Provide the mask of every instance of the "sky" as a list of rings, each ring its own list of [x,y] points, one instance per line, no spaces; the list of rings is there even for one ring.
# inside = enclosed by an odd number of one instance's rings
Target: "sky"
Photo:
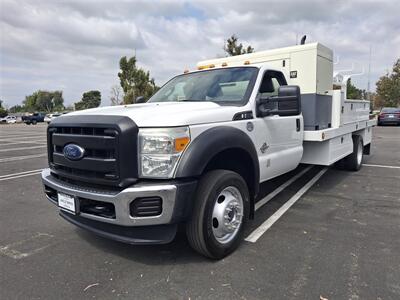
[[[375,90],[375,82],[391,68],[396,59],[400,58],[400,0],[328,1],[285,1],[249,1],[219,0],[189,1],[174,0],[158,1],[115,1],[22,0],[18,1],[0,0],[0,97],[8,107],[22,103],[26,96],[37,90],[62,90],[66,105],[79,101],[83,93],[90,90],[100,90],[102,94],[102,105],[110,105],[110,88],[118,83],[119,59],[123,56],[137,56],[138,66],[148,70],[159,86],[175,75],[180,74],[186,69],[193,70],[199,60],[224,56],[223,45],[228,36],[236,34],[244,45],[250,44],[257,51],[295,45],[302,35],[307,34],[307,42],[320,42],[334,50],[336,69],[350,69],[354,63],[354,72],[364,71],[364,75],[357,76],[352,79],[358,88],[367,89],[369,53],[371,47],[371,90]]]

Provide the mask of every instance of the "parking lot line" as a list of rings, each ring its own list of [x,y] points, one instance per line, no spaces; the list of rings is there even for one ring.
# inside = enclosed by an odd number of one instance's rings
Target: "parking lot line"
[[[26,171],[22,172],[9,174],[3,175],[0,176],[0,180],[2,178],[15,176],[34,172],[42,171],[42,169],[37,169],[35,170]]]
[[[50,234],[37,232],[38,233],[27,239],[3,246],[0,246],[0,254],[7,256],[14,259],[18,259],[25,258],[29,256],[37,253],[43,250],[52,245],[53,244],[48,242],[55,237]],[[37,244],[39,240],[39,243],[44,245],[37,246],[33,246],[34,248],[28,251],[24,250],[25,251],[18,250],[18,246],[26,246],[22,248],[26,248],[30,244],[35,245],[35,241]]]
[[[0,181],[4,181],[8,180],[15,179],[19,178],[24,177],[35,175],[37,175],[41,173],[41,171],[37,172],[36,172],[24,174],[16,176],[8,177],[4,178],[0,178]]]
[[[48,147],[45,145],[41,145],[39,146],[34,146],[26,147],[14,148],[4,149],[0,149],[0,152],[17,151],[20,150],[24,150],[35,149]]]
[[[31,139],[46,138],[46,135],[44,134],[40,135],[38,135],[32,136],[33,135],[25,136],[13,136],[9,138],[7,137],[0,137],[0,142],[15,141],[15,140],[17,141],[23,139],[23,140],[27,139]]]
[[[363,164],[363,166],[370,167],[386,168],[395,169],[400,169],[400,166],[395,166],[383,165],[367,164]]]
[[[312,168],[314,166],[309,166],[303,170],[284,183],[262,199],[258,201],[255,205],[255,211],[256,211],[272,199],[278,194],[295,181],[302,176]]]
[[[8,143],[10,142],[6,142],[4,143],[3,141],[2,145],[6,146],[20,144],[39,144],[43,145],[47,143],[46,142],[45,140],[40,140],[42,141],[19,141]]]
[[[295,202],[299,200],[301,196],[307,192],[329,168],[325,167],[316,175],[305,185],[292,197],[280,208],[269,218],[265,221],[248,236],[245,240],[246,241],[254,243],[285,213]]]
[[[47,153],[41,153],[43,154],[38,154],[30,155],[20,156],[4,158],[0,158],[0,162],[9,162],[22,160],[34,158],[40,157],[44,157],[47,156]]]

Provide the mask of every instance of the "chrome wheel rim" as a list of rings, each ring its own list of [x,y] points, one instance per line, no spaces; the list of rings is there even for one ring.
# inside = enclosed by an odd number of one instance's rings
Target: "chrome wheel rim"
[[[231,242],[235,238],[239,231],[242,223],[243,213],[243,199],[241,194],[237,188],[232,186],[228,186],[223,190],[218,195],[214,205],[211,222],[213,234],[216,240],[221,243],[224,244]]]
[[[360,165],[361,165],[363,153],[363,148],[361,143],[359,143],[357,151],[357,164]]]

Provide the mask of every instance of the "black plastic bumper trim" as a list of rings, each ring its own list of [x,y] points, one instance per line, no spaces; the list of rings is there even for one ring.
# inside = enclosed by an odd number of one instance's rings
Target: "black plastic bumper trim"
[[[166,244],[171,242],[175,237],[177,230],[177,224],[157,225],[152,226],[130,227],[123,226],[100,222],[88,219],[61,211],[60,212],[60,216],[71,223],[79,227],[89,231],[97,235],[113,240],[129,244],[137,245],[162,244]]]

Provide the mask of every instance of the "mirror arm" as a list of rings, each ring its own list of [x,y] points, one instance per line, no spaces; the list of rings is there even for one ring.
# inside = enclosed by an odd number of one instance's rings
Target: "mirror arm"
[[[256,102],[257,117],[263,117],[267,116],[271,114],[271,109],[267,108],[269,109],[264,108],[263,104],[269,103],[268,102],[269,98],[265,98],[263,99],[258,99]]]

